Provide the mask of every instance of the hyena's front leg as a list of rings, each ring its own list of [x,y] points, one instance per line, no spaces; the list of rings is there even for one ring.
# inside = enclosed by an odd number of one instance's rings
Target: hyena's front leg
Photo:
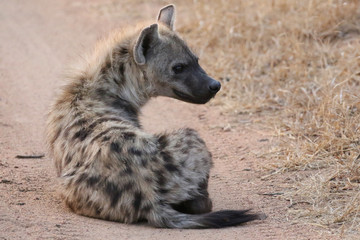
[[[164,166],[158,185],[158,191],[163,201],[172,205],[177,210],[181,212],[196,214],[211,212],[212,204],[207,190],[208,184],[209,172],[212,165],[212,161],[211,154],[208,150],[204,142],[199,136],[195,130],[189,129],[181,129],[170,134],[164,134],[159,136],[160,152],[160,158],[162,159]]]

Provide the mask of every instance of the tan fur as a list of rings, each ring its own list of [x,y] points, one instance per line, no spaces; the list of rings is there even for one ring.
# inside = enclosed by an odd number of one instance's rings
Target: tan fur
[[[180,228],[208,227],[214,226],[212,214],[208,219],[201,215],[189,215],[210,212],[212,205],[207,192],[207,183],[212,162],[211,155],[204,142],[193,129],[183,129],[167,134],[152,135],[142,131],[138,118],[140,108],[152,97],[163,95],[189,101],[204,103],[214,96],[219,89],[218,83],[207,76],[197,63],[197,58],[171,28],[169,24],[173,22],[173,9],[166,14],[162,15],[172,20],[149,27],[141,26],[120,31],[116,31],[98,43],[94,51],[71,77],[70,82],[57,99],[49,114],[47,126],[47,140],[57,171],[62,183],[62,194],[67,205],[76,213],[92,217],[106,219],[128,223],[133,223],[145,219],[154,226]],[[173,61],[184,62],[194,65],[187,75],[174,73]],[[188,80],[215,84],[216,90],[211,92],[203,83],[195,84]],[[137,53],[141,63],[135,59]],[[184,69],[180,66],[176,71]],[[203,92],[197,96],[197,91]]]

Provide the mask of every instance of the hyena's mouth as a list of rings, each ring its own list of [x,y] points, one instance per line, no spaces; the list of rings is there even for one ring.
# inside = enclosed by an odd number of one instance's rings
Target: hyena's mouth
[[[182,99],[187,100],[191,101],[190,100],[194,97],[192,97],[189,95],[182,92],[178,91],[175,89],[173,89],[173,91],[176,95]]]
[[[208,102],[214,95],[213,95],[206,97],[197,98],[193,96],[187,94],[179,91],[175,89],[172,89],[174,93],[178,98],[180,100],[191,103],[200,104],[204,104]]]

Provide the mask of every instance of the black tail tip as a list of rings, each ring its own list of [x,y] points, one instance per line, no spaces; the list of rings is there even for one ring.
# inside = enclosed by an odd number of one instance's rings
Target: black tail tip
[[[250,210],[221,210],[223,211],[219,211],[206,214],[203,215],[202,223],[205,228],[222,228],[240,225],[251,221],[258,220],[262,220],[266,218],[266,214],[259,214],[249,213]]]

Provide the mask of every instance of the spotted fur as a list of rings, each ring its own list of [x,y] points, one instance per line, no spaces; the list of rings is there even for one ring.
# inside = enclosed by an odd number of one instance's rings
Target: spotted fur
[[[220,88],[220,84],[209,77],[197,63],[197,58],[173,29],[174,17],[174,7],[170,5],[161,10],[156,24],[116,32],[100,42],[79,72],[72,75],[69,84],[65,87],[53,106],[49,114],[47,128],[47,141],[55,163],[57,173],[62,183],[62,194],[67,205],[76,213],[87,216],[127,223],[133,223],[144,220],[157,227],[182,228],[214,228],[235,225],[255,219],[256,215],[248,214],[244,211],[225,211],[210,213],[212,206],[207,189],[209,174],[212,163],[211,155],[204,142],[194,129],[181,129],[174,132],[155,135],[149,134],[142,130],[138,117],[141,107],[152,97],[163,95],[194,103],[204,103],[210,100]]]

